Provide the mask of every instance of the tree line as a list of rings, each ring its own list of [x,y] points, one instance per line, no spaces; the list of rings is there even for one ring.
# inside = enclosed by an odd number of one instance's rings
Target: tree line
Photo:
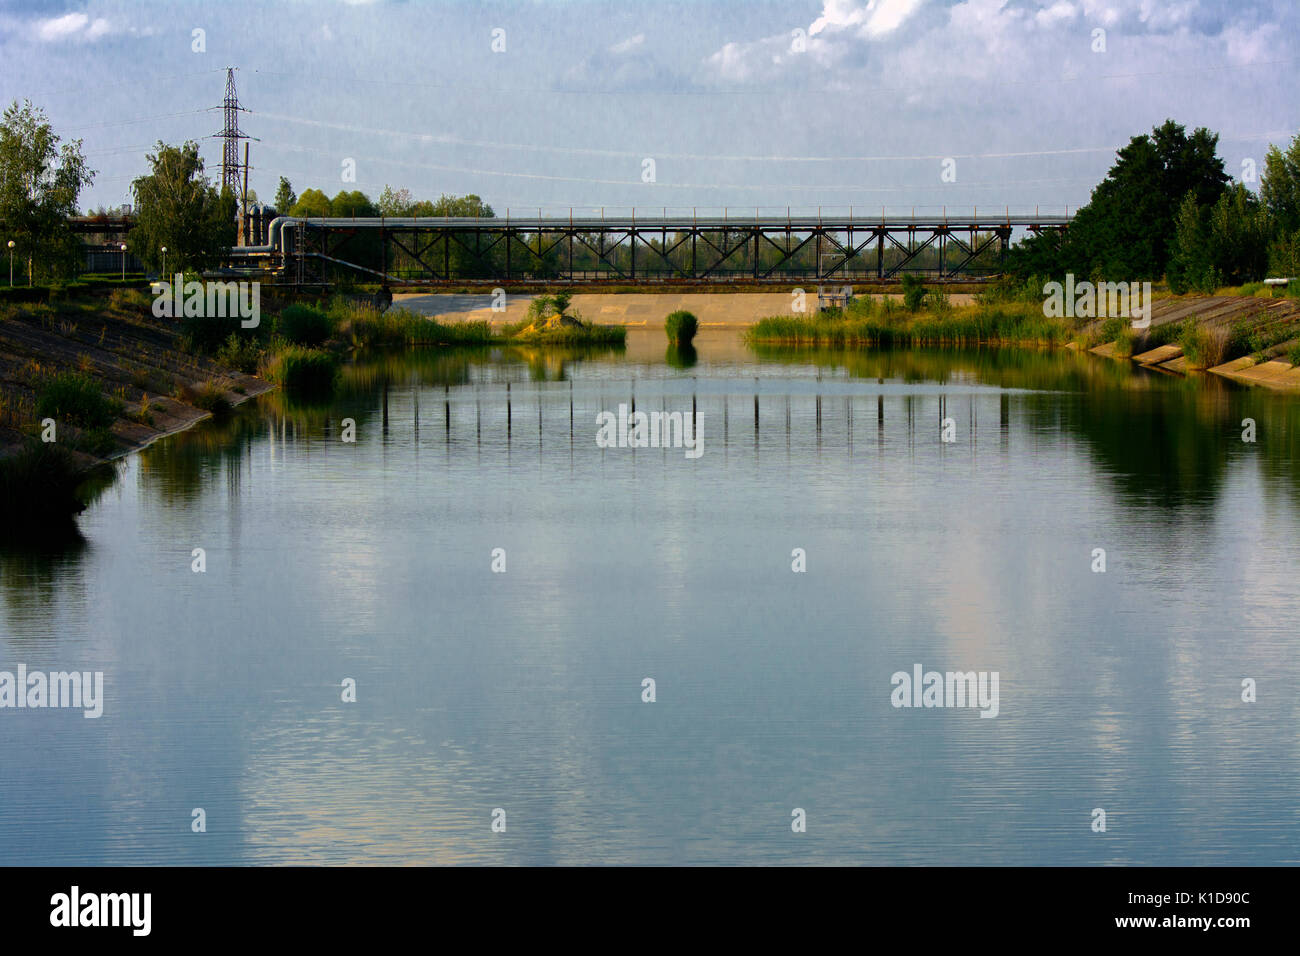
[[[1068,273],[1101,281],[1167,280],[1172,292],[1211,292],[1220,286],[1257,281],[1270,274],[1292,277],[1300,275],[1300,134],[1284,150],[1273,144],[1267,152],[1258,195],[1242,181],[1231,181],[1217,152],[1218,134],[1198,127],[1189,136],[1184,127],[1169,119],[1148,134],[1133,137],[1063,235],[1044,233],[1016,243],[1009,256],[1009,270],[1023,280],[1037,275],[1059,279]],[[1249,165],[1242,178],[1250,178]]]
[[[1023,280],[1072,274],[1101,281],[1167,281],[1173,292],[1208,291],[1277,275],[1300,276],[1300,134],[1284,149],[1273,144],[1266,154],[1257,192],[1229,177],[1217,152],[1218,135],[1202,127],[1188,134],[1184,127],[1169,119],[1149,133],[1132,137],[1064,233],[1045,232],[1014,244],[1008,258],[1008,272]],[[7,107],[0,123],[0,218],[4,231],[0,254],[6,253],[8,239],[32,282],[66,281],[81,272],[82,248],[67,219],[77,214],[78,194],[94,180],[78,139],[62,144],[42,110],[27,101]],[[165,246],[168,270],[200,270],[218,264],[236,240],[237,198],[207,177],[196,141],[171,146],[160,141],[146,158],[149,170],[132,182],[136,221],[127,238],[128,247],[152,270],[161,271]],[[476,194],[416,200],[408,190],[386,186],[376,200],[357,190],[341,190],[332,197],[312,187],[297,195],[288,179],[281,176],[274,203],[277,214],[301,217],[443,217],[494,218],[494,210]],[[495,267],[492,262],[465,243],[448,243],[445,257],[456,260],[456,275]],[[541,240],[519,266],[543,276],[560,268],[558,248],[543,249]],[[370,239],[361,239],[363,258],[393,269],[417,265],[400,251],[388,262]]]

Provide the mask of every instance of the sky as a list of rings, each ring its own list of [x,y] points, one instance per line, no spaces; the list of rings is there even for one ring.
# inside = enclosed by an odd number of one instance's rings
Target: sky
[[[1300,3],[1290,0],[859,0],[664,2],[586,0],[486,3],[383,0],[226,0],[204,3],[151,0],[0,1],[0,100],[33,100],[65,139],[80,139],[97,179],[81,198],[82,209],[121,206],[154,143],[198,140],[213,176],[220,159],[221,104],[227,67],[235,67],[244,131],[252,136],[250,187],[269,202],[282,174],[301,190],[408,188],[416,198],[476,192],[502,215],[645,211],[851,211],[863,215],[959,210],[1064,212],[1081,206],[1113,161],[1115,148],[1167,119],[1216,131],[1227,172],[1253,186],[1269,143],[1284,145],[1300,131]]]

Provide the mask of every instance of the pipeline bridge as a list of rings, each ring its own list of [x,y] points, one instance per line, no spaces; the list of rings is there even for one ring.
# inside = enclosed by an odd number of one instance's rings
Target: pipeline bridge
[[[885,281],[915,272],[937,281],[981,279],[1002,273],[1013,232],[1063,234],[1071,215],[981,214],[963,216],[759,215],[674,215],[578,216],[466,218],[275,218],[265,227],[265,244],[231,249],[233,258],[273,269],[283,283],[306,285],[336,281],[343,275],[392,286],[485,285],[567,282],[598,285],[695,284]]]
[[[1074,217],[1040,210],[896,215],[867,215],[853,209],[805,214],[721,211],[708,214],[663,210],[607,215],[601,209],[579,214],[521,216],[511,211],[496,217],[289,217],[258,208],[245,214],[243,233],[252,243],[229,249],[229,266],[297,287],[327,285],[352,280],[395,287],[484,286],[571,283],[589,286],[652,285],[783,285],[792,282],[889,282],[912,272],[937,282],[987,279],[1002,273],[1013,234],[1062,236]],[[76,232],[100,234],[115,243],[130,229],[130,219],[85,218],[72,221]]]

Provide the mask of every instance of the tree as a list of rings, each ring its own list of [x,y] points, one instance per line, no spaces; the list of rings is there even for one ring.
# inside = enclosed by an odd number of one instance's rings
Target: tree
[[[1078,275],[1103,277],[1112,281],[1162,278],[1168,265],[1175,219],[1186,196],[1190,193],[1199,208],[1215,203],[1229,181],[1217,152],[1218,135],[1199,127],[1189,137],[1182,126],[1169,119],[1150,134],[1135,137],[1122,149],[1105,179],[1094,189],[1089,204],[1080,209],[1069,229],[1063,249],[1063,264]]]
[[[93,182],[95,172],[87,167],[79,139],[61,145],[43,111],[26,100],[21,108],[16,101],[5,111],[0,128],[0,219],[4,222],[5,242],[15,241],[15,252],[27,262],[29,278],[64,278],[77,274],[81,265],[81,243],[71,231],[67,218],[76,214],[79,192]]]
[[[289,180],[281,175],[274,201],[274,209],[282,215],[287,215],[297,201],[297,197]]]
[[[320,190],[310,188],[305,190],[288,211],[289,215],[302,218],[321,218],[333,215],[329,198]]]
[[[1168,274],[1171,289],[1179,293],[1192,289],[1209,293],[1224,284],[1236,285],[1263,278],[1268,262],[1269,220],[1259,200],[1243,184],[1236,184],[1223,192],[1213,206],[1203,208],[1192,191],[1186,195],[1177,215]]]
[[[206,175],[197,142],[188,141],[178,148],[159,141],[155,153],[147,156],[152,172],[133,181],[132,188],[136,205],[137,223],[128,235],[129,248],[150,268],[160,268],[164,246],[169,267],[177,271],[200,270],[219,260],[236,241],[237,200],[229,190],[218,191]]]
[[[1269,265],[1277,275],[1292,277],[1300,275],[1300,135],[1296,135],[1285,152],[1272,145],[1266,155],[1265,172],[1261,180],[1260,196],[1269,218],[1270,234]]]
[[[330,200],[331,214],[336,217],[352,217],[365,218],[379,215],[378,210],[366,195],[359,190],[347,191],[342,190]]]
[[[409,189],[403,188],[395,191],[390,185],[385,185],[377,204],[379,215],[386,217],[411,217],[416,204],[413,199]]]

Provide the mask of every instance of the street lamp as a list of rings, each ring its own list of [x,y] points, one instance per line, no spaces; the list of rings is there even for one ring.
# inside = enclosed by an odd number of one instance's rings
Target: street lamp
[[[125,262],[127,245],[124,243],[119,246],[122,253],[121,266],[122,264],[122,280],[124,283],[125,277]]]
[[[13,251],[15,247],[15,243],[13,240],[9,240],[7,244],[9,251],[9,263],[10,267],[9,272],[9,283],[12,288],[13,284]]]
[[[165,281],[167,276],[166,269],[166,259],[167,249],[166,245],[161,247],[162,259],[162,276]]]

